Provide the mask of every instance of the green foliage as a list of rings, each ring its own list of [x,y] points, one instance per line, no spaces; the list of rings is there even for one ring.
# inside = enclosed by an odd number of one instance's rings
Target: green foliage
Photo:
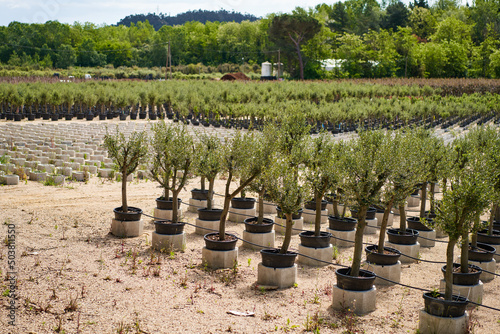
[[[151,171],[152,178],[160,184],[164,190],[163,196],[165,200],[169,200],[169,192],[171,191],[173,195],[173,203],[177,203],[177,197],[179,193],[186,184],[187,178],[193,159],[193,141],[186,128],[173,123],[168,124],[163,121],[153,124],[153,136],[151,145],[153,153]],[[174,204],[173,222],[177,222],[176,206]],[[183,172],[181,178],[177,175],[179,171]]]
[[[319,21],[313,17],[309,15],[302,8],[298,8],[291,14],[283,14],[274,16],[269,27],[269,39],[278,46],[291,53],[296,53],[299,67],[299,78],[303,80],[304,78],[304,62],[302,56],[301,46],[314,37],[320,31],[321,27]]]
[[[126,182],[128,176],[134,172],[141,163],[145,162],[148,154],[147,136],[145,132],[133,132],[130,134],[125,135],[124,133],[119,131],[119,127],[117,125],[115,133],[109,133],[107,129],[103,145],[107,150],[109,155],[122,174],[122,211],[127,212],[128,208],[126,194]]]

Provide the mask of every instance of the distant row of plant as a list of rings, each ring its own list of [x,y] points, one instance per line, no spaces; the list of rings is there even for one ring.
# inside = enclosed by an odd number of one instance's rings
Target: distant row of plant
[[[109,110],[124,112],[140,108],[175,113],[177,117],[210,118],[220,119],[227,118],[276,119],[292,105],[302,111],[309,121],[332,122],[367,120],[384,120],[388,121],[435,118],[466,117],[479,114],[483,115],[498,111],[499,94],[483,93],[443,96],[441,89],[428,86],[412,85],[386,85],[367,83],[360,84],[348,81],[340,82],[309,82],[305,83],[293,82],[232,83],[207,81],[194,82],[186,81],[143,82],[131,81],[110,81],[100,82],[92,81],[83,83],[58,83],[52,84],[38,83],[0,84],[0,110],[5,113],[28,113],[40,111],[61,113],[76,111],[84,113],[93,108],[102,112]]]

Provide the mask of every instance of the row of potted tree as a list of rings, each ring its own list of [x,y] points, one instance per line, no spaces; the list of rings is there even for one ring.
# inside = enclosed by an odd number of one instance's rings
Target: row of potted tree
[[[172,222],[157,223],[163,225],[180,224],[176,211],[179,193],[186,183],[188,174],[193,173],[201,177],[201,192],[206,198],[206,208],[199,208],[200,219],[214,220],[200,215],[216,213],[218,232],[205,235],[207,248],[217,251],[231,250],[236,245],[237,237],[226,232],[225,226],[231,202],[237,195],[249,187],[259,194],[259,216],[253,219],[253,225],[265,223],[262,207],[265,198],[277,204],[286,222],[285,237],[281,248],[261,251],[264,265],[278,267],[294,265],[296,253],[289,250],[294,218],[306,200],[314,203],[316,216],[314,230],[304,234],[305,238],[330,239],[330,233],[321,230],[321,204],[326,193],[335,204],[342,200],[345,206],[352,206],[357,216],[353,259],[350,267],[337,270],[338,288],[365,290],[371,289],[375,275],[361,268],[364,229],[367,225],[367,212],[371,206],[377,205],[384,210],[378,245],[367,250],[369,254],[399,253],[392,248],[384,247],[385,230],[392,207],[399,207],[401,227],[387,233],[414,238],[419,234],[406,226],[405,201],[417,189],[427,189],[427,183],[431,184],[430,198],[431,210],[425,210],[426,195],[423,191],[420,217],[412,219],[426,228],[438,227],[449,235],[445,272],[446,290],[442,297],[448,301],[461,299],[452,295],[453,269],[458,266],[463,273],[478,270],[468,265],[469,236],[484,227],[479,218],[491,204],[495,212],[498,205],[500,160],[497,156],[500,138],[495,129],[480,127],[455,140],[453,145],[445,146],[442,140],[423,129],[406,129],[402,131],[365,131],[359,133],[359,137],[348,141],[333,141],[332,137],[324,133],[314,138],[309,137],[309,126],[300,111],[293,110],[284,114],[280,122],[268,124],[262,132],[238,133],[230,139],[221,139],[214,135],[204,135],[193,139],[183,127],[160,122],[154,125],[151,143],[151,175],[164,189],[163,200],[172,201]],[[105,145],[123,174],[123,181],[147,155],[146,134],[132,134],[127,142],[125,135],[118,133],[106,135]],[[213,209],[214,181],[222,172],[226,175],[224,190],[224,204],[222,209]],[[462,244],[461,264],[453,264],[453,248],[460,240]],[[434,196],[434,186],[440,181],[444,197],[437,201]],[[330,220],[344,220],[345,209],[339,211],[336,206]],[[126,205],[125,183],[122,211],[135,211]],[[489,229],[483,232],[495,236],[493,217]],[[472,252],[478,247],[477,238],[472,237]],[[232,185],[235,179],[239,180],[237,188]],[[279,257],[275,263],[267,257]],[[350,283],[354,279],[362,283]],[[430,305],[426,310],[434,310]]]

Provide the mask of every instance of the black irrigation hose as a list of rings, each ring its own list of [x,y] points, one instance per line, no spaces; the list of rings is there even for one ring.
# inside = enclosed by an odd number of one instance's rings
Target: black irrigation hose
[[[375,276],[385,281],[389,282],[393,284],[420,291],[431,292],[432,290],[421,288],[414,286],[409,285],[394,281],[384,277],[375,274]],[[310,259],[323,263],[330,265],[337,266],[345,268],[349,267],[344,265],[314,258],[314,257],[297,252],[297,254]],[[500,309],[470,301],[468,302],[474,305],[479,306],[492,310],[500,312]],[[266,248],[266,247],[254,243],[243,239],[235,235],[236,239],[237,239],[257,247]],[[189,223],[184,223],[194,227],[203,229],[215,232],[218,231],[210,228],[204,227]],[[161,219],[156,217],[143,213],[147,217],[155,219]],[[421,261],[425,261],[404,254],[400,254],[410,258],[415,259]],[[442,263],[444,262],[428,261],[424,262],[438,263]],[[500,276],[495,273],[491,273],[495,275]],[[486,272],[490,273],[492,272],[487,271]]]
[[[419,238],[436,242],[447,243],[447,241],[435,239],[424,237],[419,235]],[[245,214],[228,211],[228,213],[232,213],[238,215],[249,217],[253,217],[255,216]],[[376,228],[380,230],[382,228],[379,226],[370,226],[368,227]],[[182,203],[187,205],[190,206],[194,206],[200,208],[202,207],[198,206],[197,206],[182,202]],[[224,195],[215,193],[214,194],[221,197],[225,197]],[[276,206],[274,204],[270,204],[264,203],[264,205]],[[328,217],[331,215],[323,215],[323,214],[320,216],[324,217]],[[301,230],[299,229],[293,229],[296,230]],[[500,254],[494,254],[496,255],[500,255]],[[307,230],[303,230],[301,231],[305,231]]]

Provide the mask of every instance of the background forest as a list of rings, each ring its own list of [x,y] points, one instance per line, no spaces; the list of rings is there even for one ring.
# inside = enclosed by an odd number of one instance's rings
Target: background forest
[[[118,77],[140,77],[138,69],[165,66],[169,42],[174,70],[188,74],[239,71],[259,73],[261,63],[265,61],[277,62],[280,49],[280,58],[289,77],[310,79],[403,77],[473,77],[500,78],[500,0],[478,0],[462,5],[457,0],[439,0],[431,4],[424,0],[415,0],[407,6],[400,1],[347,0],[330,4],[323,4],[307,9],[297,7],[291,14],[274,13],[259,19],[247,14],[221,12],[196,11],[169,17],[162,14],[131,15],[114,25],[107,26],[76,22],[72,25],[51,21],[41,24],[31,24],[12,22],[7,26],[0,26],[0,76],[22,76],[24,71],[41,75],[50,75],[52,69],[74,69],[78,67],[113,68],[124,69]],[[323,71],[322,65],[326,59],[335,59],[333,71]],[[125,68],[135,68],[135,72]]]

